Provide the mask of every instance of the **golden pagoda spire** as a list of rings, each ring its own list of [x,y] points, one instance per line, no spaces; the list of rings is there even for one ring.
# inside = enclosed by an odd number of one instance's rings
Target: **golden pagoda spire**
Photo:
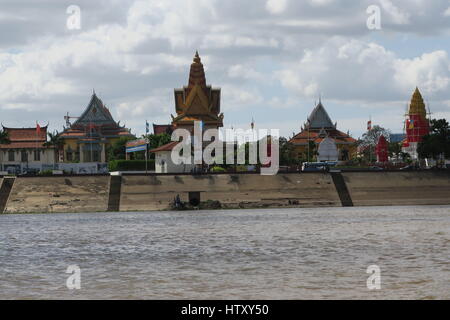
[[[419,115],[421,119],[425,120],[426,118],[426,111],[425,104],[423,100],[423,98],[417,86],[412,96],[411,101],[409,108],[409,115]]]
[[[197,84],[202,87],[206,87],[206,80],[203,65],[201,62],[201,59],[198,53],[198,51],[197,50],[193,59],[193,64],[192,62],[189,77],[189,81],[188,85],[190,89],[191,88],[195,85]]]

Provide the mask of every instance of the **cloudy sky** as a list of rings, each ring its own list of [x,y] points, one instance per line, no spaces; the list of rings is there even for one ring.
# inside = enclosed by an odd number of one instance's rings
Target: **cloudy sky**
[[[151,123],[169,123],[174,110],[173,89],[187,84],[189,68],[194,52],[198,50],[204,64],[208,83],[222,89],[222,110],[225,115],[225,127],[248,128],[253,116],[258,128],[279,128],[285,137],[298,132],[320,96],[332,119],[337,122],[339,129],[358,137],[364,132],[368,119],[395,132],[401,132],[406,106],[417,84],[430,107],[433,117],[450,118],[450,0],[373,0],[365,1],[343,0],[140,0],[133,1],[105,0],[0,0],[0,120],[5,126],[18,127],[50,124],[50,130],[62,130],[66,111],[75,116],[80,115],[88,103],[93,89],[110,109],[114,117],[138,135],[144,132],[146,119]],[[381,30],[372,30],[367,27],[367,8],[374,5],[380,9]],[[66,10],[71,4],[81,8],[81,29],[69,29],[66,21],[73,15]]]

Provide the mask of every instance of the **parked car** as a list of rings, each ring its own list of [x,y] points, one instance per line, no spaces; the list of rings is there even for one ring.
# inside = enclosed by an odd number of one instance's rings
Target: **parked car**
[[[383,171],[384,169],[384,168],[377,166],[371,166],[370,165],[369,170],[378,171]]]
[[[312,172],[323,171],[327,171],[329,167],[326,162],[305,162],[302,164],[302,168],[301,171],[304,172]]]

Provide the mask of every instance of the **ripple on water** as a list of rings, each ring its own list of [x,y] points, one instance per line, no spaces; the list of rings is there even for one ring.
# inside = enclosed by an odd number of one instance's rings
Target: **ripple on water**
[[[212,299],[302,299],[307,298],[342,299],[441,299],[449,298],[450,279],[450,206],[431,206],[427,207],[393,207],[239,210],[186,212],[117,213],[30,215],[0,215],[2,230],[0,237],[0,298],[57,299]],[[82,290],[70,291],[65,287],[67,265],[78,264],[82,271]],[[366,286],[368,265],[380,265],[382,291],[369,291]]]

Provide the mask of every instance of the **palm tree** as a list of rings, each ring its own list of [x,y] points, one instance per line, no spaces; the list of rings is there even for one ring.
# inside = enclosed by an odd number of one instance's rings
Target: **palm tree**
[[[0,144],[9,144],[11,142],[8,135],[8,132],[3,130],[0,130]]]
[[[60,149],[63,147],[64,143],[64,139],[62,138],[61,137],[57,131],[53,132],[55,133],[51,133],[49,132],[47,133],[49,138],[44,144],[45,147],[52,147],[56,150],[55,151],[54,155],[55,165],[57,161],[57,155]]]

